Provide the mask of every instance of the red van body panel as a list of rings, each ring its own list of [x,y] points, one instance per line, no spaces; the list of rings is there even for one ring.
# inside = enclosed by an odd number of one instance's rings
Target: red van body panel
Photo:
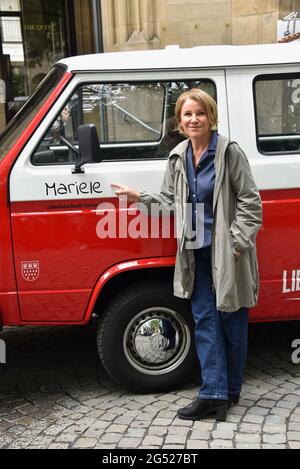
[[[13,243],[19,246],[18,254],[15,258],[17,286],[22,314],[20,322],[40,324],[86,323],[90,319],[95,302],[105,284],[113,277],[121,272],[149,267],[156,268],[175,266],[176,240],[172,238],[167,240],[156,239],[111,239],[103,245],[103,241],[96,236],[96,228],[99,217],[96,209],[99,199],[85,200],[85,205],[94,208],[64,209],[49,211],[49,204],[45,202],[20,202],[11,204],[12,223],[14,236]],[[300,221],[294,214],[300,210],[300,190],[281,190],[279,191],[262,191],[264,222],[257,239],[257,244],[260,273],[260,294],[258,306],[250,311],[250,321],[288,320],[299,317],[299,283],[292,279],[292,273],[297,265],[291,249],[291,245],[297,246]],[[22,273],[22,259],[33,259],[38,252],[39,270],[43,272],[43,276],[32,284],[24,279]],[[288,298],[283,290],[283,272],[287,271],[285,284],[286,290],[290,290]],[[78,200],[68,201],[70,206],[76,207]],[[22,250],[22,239],[27,240]],[[114,198],[106,201],[116,203]],[[274,258],[274,252],[279,253]]]
[[[103,250],[95,229],[99,216],[96,212],[97,200],[91,199],[84,202],[95,209],[66,209],[48,211],[47,202],[21,202],[11,204],[11,216],[14,237],[13,243],[19,246],[18,256],[13,259],[10,230],[1,229],[2,246],[6,243],[5,255],[6,272],[10,272],[2,283],[2,290],[0,297],[3,324],[20,324],[25,323],[38,324],[53,323],[51,324],[85,323],[89,321],[96,301],[104,285],[113,277],[121,272],[150,267],[160,268],[173,266],[175,262],[176,242],[174,238],[167,240],[153,240],[149,239],[133,240],[129,238],[125,240],[110,239]],[[258,306],[250,311],[250,321],[266,321],[295,319],[299,317],[299,280],[292,278],[293,272],[298,265],[290,246],[297,246],[299,241],[300,219],[294,215],[300,212],[300,190],[278,190],[276,191],[262,191],[264,222],[257,239],[257,245],[260,273],[260,293]],[[43,271],[43,276],[32,284],[24,280],[22,273],[22,259],[35,259],[35,253],[38,253],[39,269]],[[17,290],[23,315],[19,316]],[[22,242],[25,238],[27,247],[22,250]],[[286,271],[285,288],[283,292],[284,271]],[[5,232],[9,234],[5,242],[3,236]],[[67,201],[75,206],[78,201]],[[10,213],[7,208],[7,216],[9,221]],[[70,275],[68,266],[73,267]],[[14,272],[14,260],[17,268]],[[17,282],[18,289],[15,283],[15,274]],[[274,252],[279,253],[274,258]]]
[[[149,257],[158,259],[157,266],[161,266],[161,260],[163,253],[163,244],[160,239],[144,239],[134,240],[130,238],[103,240],[97,237],[96,228],[100,218],[96,209],[99,202],[95,199],[85,199],[84,205],[94,208],[81,208],[77,210],[72,208],[53,210],[48,208],[54,205],[47,202],[23,202],[11,204],[13,244],[19,248],[15,252],[16,278],[21,312],[21,321],[58,323],[65,322],[75,323],[87,321],[86,310],[90,310],[89,301],[92,294],[98,291],[103,282],[98,279],[113,266],[126,262],[130,271],[131,263],[135,263],[135,268],[141,268],[137,260]],[[24,261],[38,262],[38,271],[33,282],[28,281],[24,272]],[[78,206],[78,200],[68,201],[68,206]],[[109,202],[116,204],[116,198]],[[101,203],[105,203],[105,199],[101,199]],[[112,276],[108,272],[107,277]]]
[[[18,157],[22,149],[35,130],[41,123],[43,119],[55,101],[72,77],[71,72],[66,72],[60,82],[53,91],[22,134],[20,136],[5,156],[3,154],[0,163],[0,207],[1,219],[0,242],[0,319],[4,325],[15,325],[22,324],[19,307],[16,283],[14,258],[13,253],[11,231],[11,208],[9,202],[9,175],[15,161]]]

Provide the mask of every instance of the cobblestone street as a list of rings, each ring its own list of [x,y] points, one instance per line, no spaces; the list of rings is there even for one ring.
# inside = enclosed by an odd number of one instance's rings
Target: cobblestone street
[[[189,403],[197,393],[198,385],[194,382],[188,383],[186,387],[165,394],[145,395],[135,395],[120,388],[109,379],[98,360],[96,348],[96,324],[92,323],[87,327],[45,327],[7,328],[0,334],[0,338],[6,342],[7,352],[7,365],[0,365],[0,448],[7,448],[153,448],[157,449],[246,448],[300,448],[300,365],[291,363],[292,341],[300,337],[300,321],[272,324],[255,324],[250,326],[248,361],[242,395],[239,405],[230,408],[226,422],[217,424],[212,417],[199,422],[181,421],[176,416],[177,409]]]

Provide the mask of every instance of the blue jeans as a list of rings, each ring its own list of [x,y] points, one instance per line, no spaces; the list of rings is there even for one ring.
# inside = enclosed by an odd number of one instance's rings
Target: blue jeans
[[[199,399],[228,399],[228,394],[237,394],[241,391],[243,376],[247,358],[248,330],[248,308],[242,308],[236,312],[230,313],[221,312],[216,309],[216,302],[212,279],[210,248],[204,248],[195,251],[195,263],[196,261],[194,291],[191,299],[192,311],[195,324],[195,342],[201,369],[202,384],[199,393]]]

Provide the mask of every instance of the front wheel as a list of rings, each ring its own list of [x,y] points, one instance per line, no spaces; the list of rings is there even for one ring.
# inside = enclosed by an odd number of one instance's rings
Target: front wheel
[[[196,363],[196,357],[193,342],[193,323],[189,303],[174,297],[169,284],[162,282],[144,282],[133,286],[122,292],[109,304],[99,322],[97,337],[97,343],[100,358],[105,368],[113,380],[130,390],[137,392],[159,392],[173,389],[192,378]]]

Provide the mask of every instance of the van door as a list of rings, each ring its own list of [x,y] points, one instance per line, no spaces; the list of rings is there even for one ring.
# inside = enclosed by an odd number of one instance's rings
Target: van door
[[[22,320],[38,323],[80,323],[85,319],[84,315],[92,292],[100,276],[110,267],[124,261],[170,255],[164,251],[161,239],[151,239],[141,218],[132,232],[124,230],[136,216],[136,212],[126,205],[119,207],[119,201],[109,185],[114,182],[137,188],[159,192],[168,153],[182,138],[175,129],[174,108],[176,100],[180,93],[192,87],[200,87],[217,97],[220,116],[220,133],[228,134],[227,110],[224,71],[186,72],[162,74],[146,73],[137,80],[136,74],[101,75],[83,74],[74,78],[20,155],[11,173],[10,187],[12,233],[17,283]],[[78,126],[87,123],[95,124],[101,144],[102,162],[86,164],[82,173],[73,174],[74,163],[80,158],[78,151]],[[175,255],[175,240],[170,248]],[[118,223],[122,217],[122,226]]]
[[[258,235],[258,253],[261,283],[259,306],[250,312],[254,320],[299,319],[300,284],[299,240],[300,232],[300,136],[299,132],[300,112],[300,76],[299,65],[252,67],[227,71],[228,104],[230,117],[230,130],[232,138],[240,143],[247,155],[263,201],[263,226]]]

